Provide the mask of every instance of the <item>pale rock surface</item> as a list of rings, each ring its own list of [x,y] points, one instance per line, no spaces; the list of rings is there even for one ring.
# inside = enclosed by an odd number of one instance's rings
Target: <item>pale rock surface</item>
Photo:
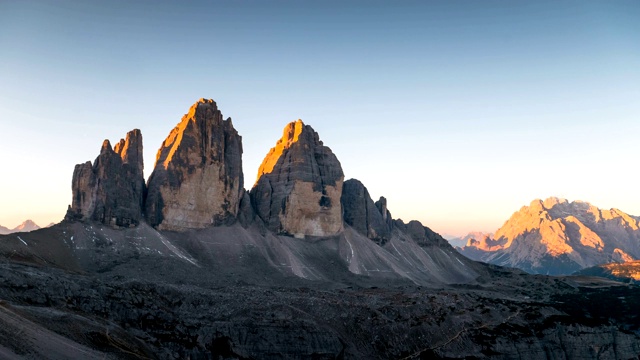
[[[153,226],[160,230],[182,231],[232,223],[236,220],[244,191],[242,165],[242,138],[234,128],[230,118],[224,120],[221,112],[213,100],[199,99],[189,110],[165,140],[158,151],[154,170],[149,179],[146,206],[147,221]]]
[[[146,189],[143,175],[142,136],[140,130],[134,129],[127,134],[125,139],[120,140],[113,149],[108,139],[104,141],[99,155],[92,165],[90,161],[75,166],[72,182],[72,203],[67,212],[66,219],[71,221],[76,220],[88,220],[97,221],[115,227],[126,227],[138,225],[142,217],[142,208]]]
[[[500,244],[492,238],[492,234],[487,234],[480,232],[473,232],[468,234],[463,238],[466,242],[466,246],[473,246],[481,250],[486,251],[494,251],[503,247]]]
[[[251,199],[257,214],[272,232],[298,237],[313,236],[320,237],[337,235],[343,231],[342,207],[340,201],[344,176],[340,163],[332,151],[321,142],[317,133],[309,126],[299,120],[290,123],[284,128],[283,136],[269,152],[260,166],[256,183],[251,191]]]

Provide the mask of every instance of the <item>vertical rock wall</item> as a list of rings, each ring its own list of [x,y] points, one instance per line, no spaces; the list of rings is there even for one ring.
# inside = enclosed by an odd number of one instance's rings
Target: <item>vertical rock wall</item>
[[[383,197],[379,202],[381,204],[380,209],[372,200],[365,186],[359,181],[355,179],[351,179],[344,182],[341,200],[344,211],[344,219],[345,223],[351,226],[357,231],[371,239],[382,245],[390,239],[390,235],[392,224],[386,220],[392,218],[386,209],[386,201]],[[384,206],[381,205],[384,200]]]
[[[191,108],[165,140],[158,151],[154,170],[149,179],[146,206],[147,221],[160,230],[180,231],[230,223],[236,220],[239,205],[244,193],[242,165],[242,139],[233,126],[231,119],[224,120],[214,100],[200,99]]]
[[[344,176],[340,163],[332,151],[321,142],[317,133],[309,126],[300,120],[290,123],[284,128],[283,136],[269,152],[261,164],[256,183],[251,191],[251,200],[257,214],[265,223],[269,229],[277,233],[291,235],[296,237],[315,236],[330,236],[338,234],[343,231],[342,207],[340,201]]]
[[[129,132],[125,139],[120,140],[114,150],[108,140],[104,141],[99,155],[92,165],[90,161],[75,166],[72,182],[72,204],[68,210],[66,218],[70,220],[91,220],[116,227],[125,227],[137,225],[142,217],[142,211],[145,193],[145,184],[143,174],[142,138],[140,130],[136,129]]]

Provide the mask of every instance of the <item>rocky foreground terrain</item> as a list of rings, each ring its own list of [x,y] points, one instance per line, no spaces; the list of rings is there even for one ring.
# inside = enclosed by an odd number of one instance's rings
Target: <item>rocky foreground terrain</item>
[[[142,134],[135,129],[113,147],[106,141],[95,161],[76,166],[72,183],[73,198],[64,221],[49,228],[0,236],[0,359],[455,359],[633,359],[640,353],[640,287],[597,277],[551,277],[475,262],[459,254],[441,236],[419,222],[393,219],[384,196],[374,202],[363,183],[355,179],[345,180],[340,162],[312,128],[298,120],[287,125],[275,147],[267,153],[252,190],[244,190],[241,160],[241,138],[211,100],[202,99],[194,104],[160,147],[152,176],[145,184],[142,180]]]
[[[640,352],[639,287],[592,277],[549,277],[475,263],[457,256],[449,246],[432,244],[417,248],[413,238],[401,239],[399,231],[382,247],[347,227],[344,236],[311,241],[260,233],[260,227],[243,228],[238,224],[184,233],[159,233],[144,223],[135,229],[115,230],[93,224],[63,223],[52,228],[2,238],[0,273],[0,358],[171,359],[280,359],[284,358],[335,359],[423,359],[448,358],[533,359],[632,359]],[[422,251],[434,262],[409,256]]]

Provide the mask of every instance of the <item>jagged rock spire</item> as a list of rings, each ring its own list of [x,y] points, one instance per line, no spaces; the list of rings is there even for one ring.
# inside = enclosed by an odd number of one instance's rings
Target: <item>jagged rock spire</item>
[[[92,165],[90,161],[75,166],[72,182],[72,205],[68,208],[66,220],[92,220],[116,227],[125,227],[137,225],[142,217],[142,209],[144,201],[145,185],[143,174],[142,138],[140,130],[134,129],[127,134],[125,139],[120,140],[114,151],[108,139],[103,142],[100,153]]]
[[[321,142],[317,133],[309,126],[298,120],[285,126],[282,137],[269,152],[260,166],[257,180],[251,192],[251,200],[258,215],[266,224],[269,229],[277,233],[291,235],[298,237],[311,236],[330,236],[338,234],[343,230],[342,208],[340,201],[344,176],[340,163],[332,151]]]
[[[390,234],[393,224],[391,217],[386,208],[386,199],[381,197],[378,203],[373,202],[366,187],[358,180],[351,179],[344,182],[341,200],[344,211],[344,219],[345,223],[351,226],[357,231],[382,245],[390,239]]]
[[[148,194],[146,204],[146,215],[149,223],[161,230],[183,231],[189,229],[196,229],[233,222],[238,214],[239,205],[244,193],[242,166],[242,139],[233,126],[231,119],[224,120],[222,114],[213,100],[199,99],[189,110],[178,125],[172,130],[158,151],[154,170],[148,182]]]

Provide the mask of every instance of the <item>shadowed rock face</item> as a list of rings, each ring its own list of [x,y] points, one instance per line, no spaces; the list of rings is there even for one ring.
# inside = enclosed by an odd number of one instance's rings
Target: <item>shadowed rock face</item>
[[[234,128],[230,118],[225,121],[214,100],[200,99],[191,108],[165,140],[158,151],[154,170],[149,179],[146,206],[147,221],[159,230],[181,231],[231,223],[235,221],[243,194],[242,151],[241,137]]]
[[[416,220],[412,220],[405,224],[402,219],[394,220],[394,226],[401,231],[409,235],[419,246],[424,247],[434,246],[443,247],[450,247],[449,242],[440,235]]]
[[[371,198],[365,186],[359,180],[351,179],[344,182],[341,200],[344,212],[344,219],[345,223],[353,227],[356,231],[382,245],[389,240],[391,228],[385,218],[391,218],[390,215],[384,216],[380,209],[376,205]],[[385,215],[387,215],[386,204],[385,200],[384,205]]]
[[[112,149],[110,141],[104,140],[100,154],[92,165],[90,161],[75,166],[72,183],[73,200],[66,217],[69,220],[92,220],[116,227],[125,227],[137,225],[141,219],[145,192],[145,184],[143,174],[142,137],[140,130],[136,129],[131,131]]]
[[[332,151],[321,142],[317,133],[309,126],[298,120],[287,125],[284,129],[282,137],[269,152],[260,167],[257,181],[251,192],[251,199],[258,216],[263,220],[269,229],[279,234],[286,234],[298,237],[311,236],[333,236],[343,231],[342,207],[340,201],[344,176],[340,163]]]

